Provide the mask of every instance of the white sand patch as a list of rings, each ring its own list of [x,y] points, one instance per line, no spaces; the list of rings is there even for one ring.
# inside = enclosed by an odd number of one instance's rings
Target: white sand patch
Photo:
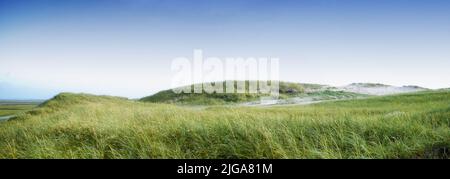
[[[338,88],[340,89],[349,92],[372,95],[387,95],[405,93],[422,91],[427,90],[427,89],[415,86],[405,86],[399,87],[386,85],[378,84],[377,84],[376,84],[354,83],[343,87]]]

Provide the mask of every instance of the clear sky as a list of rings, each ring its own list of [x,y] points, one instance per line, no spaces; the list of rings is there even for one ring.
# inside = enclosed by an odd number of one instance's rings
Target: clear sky
[[[170,87],[172,74],[170,66],[172,59],[181,56],[191,57],[194,49],[203,49],[206,56],[230,57],[280,57],[280,80],[288,81],[327,84],[339,86],[355,82],[373,82],[394,85],[416,85],[432,88],[450,87],[450,0],[369,0],[298,0],[292,1],[272,0],[81,0],[0,0],[0,99],[23,98],[48,98],[62,91],[115,95],[133,98],[142,97]]]

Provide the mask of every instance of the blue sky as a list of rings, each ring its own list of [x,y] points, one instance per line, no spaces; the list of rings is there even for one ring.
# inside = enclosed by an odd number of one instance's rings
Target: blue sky
[[[430,88],[450,87],[450,10],[450,2],[443,0],[416,1],[412,0],[342,0],[280,1],[256,0],[189,0],[62,0],[0,0],[0,99],[23,98],[48,98],[63,91],[113,95],[135,98],[145,96],[170,87],[172,74],[170,67],[171,60],[180,56],[191,57],[194,49],[203,49],[205,56],[232,57],[280,57],[280,79],[287,81],[327,84],[340,86],[355,82],[374,82],[395,85],[418,85]]]

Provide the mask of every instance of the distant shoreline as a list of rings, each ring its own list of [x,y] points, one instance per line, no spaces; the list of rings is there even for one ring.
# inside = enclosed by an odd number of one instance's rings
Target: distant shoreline
[[[1,100],[0,98],[0,105],[37,105],[42,103],[46,100]]]

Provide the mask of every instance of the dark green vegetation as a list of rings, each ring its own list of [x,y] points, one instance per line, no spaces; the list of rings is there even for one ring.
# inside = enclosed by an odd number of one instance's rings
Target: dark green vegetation
[[[177,94],[172,90],[168,90],[162,91],[154,95],[142,98],[140,101],[146,102],[161,103],[188,104],[186,105],[201,105],[224,104],[231,104],[255,101],[259,100],[262,96],[268,96],[271,94],[253,93],[248,93],[249,81],[245,81],[246,93],[215,93],[209,94],[205,92],[199,93],[182,93]],[[362,97],[366,97],[367,95],[358,94],[349,92],[327,90],[325,85],[293,83],[285,82],[279,82],[279,94],[280,99],[286,99],[298,97],[303,97],[301,98],[310,97],[319,100],[344,99]],[[219,82],[222,83],[225,91],[226,82]],[[237,86],[236,81],[234,86]],[[193,89],[193,84],[190,88]]]
[[[0,158],[450,158],[450,91],[440,91],[379,97],[372,97],[367,99],[338,101],[302,106],[254,107],[232,107],[218,106],[196,109],[166,104],[143,103],[119,98],[95,96],[80,94],[61,94],[37,108],[12,120],[0,123]]]

